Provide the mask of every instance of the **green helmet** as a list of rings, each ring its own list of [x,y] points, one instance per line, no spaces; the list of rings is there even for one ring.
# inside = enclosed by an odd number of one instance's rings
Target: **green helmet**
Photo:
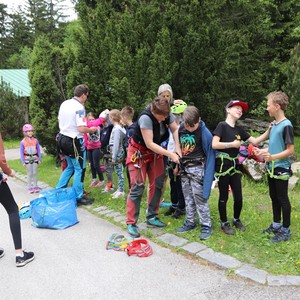
[[[186,108],[187,108],[187,104],[183,101],[181,103],[171,106],[171,112],[174,114],[179,114],[183,113]]]

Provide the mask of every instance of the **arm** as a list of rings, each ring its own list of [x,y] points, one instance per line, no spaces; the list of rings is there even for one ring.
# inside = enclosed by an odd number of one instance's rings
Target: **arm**
[[[20,143],[20,157],[22,165],[25,165],[24,150],[24,145],[22,141]]]
[[[233,142],[220,142],[220,137],[216,135],[215,135],[212,140],[212,149],[217,149],[219,150],[231,148],[239,148],[241,145],[241,141],[238,140],[234,140]]]
[[[271,123],[267,130],[261,135],[259,137],[255,137],[257,138],[251,136],[251,137],[247,140],[251,143],[255,145],[257,145],[268,138],[270,133],[270,130],[272,126],[272,123]]]
[[[157,144],[153,142],[153,130],[149,129],[142,129],[141,127],[141,132],[147,148],[156,153],[159,154],[169,157],[173,162],[178,163],[179,163],[179,158],[177,155],[177,154],[170,152],[166,150]]]
[[[121,136],[122,133],[120,129],[118,129],[114,131],[114,138],[112,152],[112,163],[115,163],[116,161],[117,155],[119,151],[120,146]]]
[[[178,126],[175,121],[173,122],[169,125],[169,127],[172,133],[175,145],[175,153],[176,153],[181,157],[182,155],[179,141]]]
[[[97,128],[95,127],[90,127],[90,128],[86,126],[77,126],[77,127],[79,131],[79,132],[84,133],[93,133],[95,132]]]
[[[36,138],[36,147],[37,153],[39,160],[39,162],[42,162],[42,158],[40,145],[38,140]]]
[[[261,151],[260,154],[262,154],[266,162],[279,159],[283,159],[289,156],[294,154],[294,145],[292,144],[287,144],[285,150],[279,153],[275,154],[271,154],[267,151]]]

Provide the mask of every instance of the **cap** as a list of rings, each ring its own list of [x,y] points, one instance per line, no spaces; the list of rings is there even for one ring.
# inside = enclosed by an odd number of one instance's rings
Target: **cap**
[[[167,84],[163,84],[159,86],[158,91],[158,96],[164,92],[167,91],[169,92],[171,97],[170,97],[172,101],[173,97],[173,93],[172,89],[170,85],[166,83]]]
[[[242,107],[243,113],[247,111],[248,109],[248,104],[244,102],[237,100],[232,100],[226,105],[225,109],[226,107],[226,109],[234,106],[238,106],[237,105]]]

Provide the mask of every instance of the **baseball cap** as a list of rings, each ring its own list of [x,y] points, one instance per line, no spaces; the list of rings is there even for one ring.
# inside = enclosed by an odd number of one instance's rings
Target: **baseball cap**
[[[234,106],[238,106],[237,105],[242,107],[243,113],[247,111],[248,109],[248,104],[244,102],[237,100],[232,100],[226,105],[225,109],[226,107],[226,109]]]

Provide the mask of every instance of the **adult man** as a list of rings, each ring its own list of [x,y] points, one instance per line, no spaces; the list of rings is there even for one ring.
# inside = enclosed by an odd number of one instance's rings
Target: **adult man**
[[[92,203],[95,200],[91,198],[86,198],[83,194],[84,191],[83,186],[84,175],[86,167],[86,150],[84,145],[83,136],[84,133],[94,133],[97,128],[93,127],[88,128],[85,118],[85,111],[84,104],[87,99],[89,91],[88,87],[82,84],[75,87],[74,92],[74,96],[72,99],[66,100],[61,104],[58,116],[60,132],[58,139],[58,145],[62,152],[66,155],[67,167],[61,175],[56,188],[62,188],[67,187],[69,181],[74,173],[73,184],[76,192],[77,204],[80,205],[84,205]]]

